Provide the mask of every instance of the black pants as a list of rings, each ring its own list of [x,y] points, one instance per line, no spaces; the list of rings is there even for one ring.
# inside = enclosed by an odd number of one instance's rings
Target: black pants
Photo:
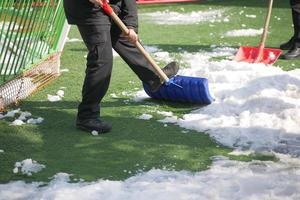
[[[295,40],[295,45],[298,47],[300,47],[300,0],[290,0],[290,3],[292,11],[292,17],[294,28],[294,36],[293,36]]]
[[[150,64],[143,56],[134,45],[127,40],[127,38],[122,36],[119,28],[114,25],[111,26],[107,25],[78,25],[78,28],[88,50],[86,73],[82,90],[82,101],[79,105],[77,119],[90,119],[100,117],[100,102],[106,93],[109,86],[111,76],[113,60],[112,49],[113,48],[137,75],[142,81],[151,86],[154,82],[159,81],[159,77],[154,72]]]

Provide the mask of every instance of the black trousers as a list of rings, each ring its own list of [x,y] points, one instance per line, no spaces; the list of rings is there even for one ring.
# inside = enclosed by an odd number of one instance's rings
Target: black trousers
[[[78,113],[77,117],[79,120],[97,118],[100,116],[100,103],[107,91],[109,86],[111,76],[113,61],[112,48],[116,51],[142,81],[150,86],[155,82],[160,80],[159,78],[155,73],[150,64],[143,56],[133,44],[128,41],[126,37],[122,36],[119,28],[114,25],[77,25],[81,35],[88,50],[87,62],[84,81],[82,91],[82,100],[78,107]]]
[[[298,47],[300,47],[300,0],[290,0],[290,3],[292,11],[292,17],[294,28],[294,36],[293,36],[295,40],[295,45]]]

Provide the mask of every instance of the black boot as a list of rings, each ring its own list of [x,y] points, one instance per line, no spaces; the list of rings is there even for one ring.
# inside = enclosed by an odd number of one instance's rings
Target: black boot
[[[288,60],[298,58],[300,57],[300,48],[294,45],[294,47],[293,47],[284,55],[284,59]]]
[[[172,62],[170,63],[163,68],[162,70],[166,75],[169,78],[171,78],[176,75],[179,69],[179,66],[177,62]],[[159,80],[155,81],[150,85],[149,85],[151,92],[154,92],[158,90],[162,84],[160,80],[158,79]]]
[[[280,45],[280,49],[284,50],[288,50],[292,49],[295,43],[295,39],[293,36],[289,41]]]
[[[106,133],[108,132],[112,129],[112,125],[110,123],[102,121],[103,120],[97,119],[85,119],[83,120],[77,119],[76,123],[76,127],[79,129],[89,132],[96,131],[100,134]]]

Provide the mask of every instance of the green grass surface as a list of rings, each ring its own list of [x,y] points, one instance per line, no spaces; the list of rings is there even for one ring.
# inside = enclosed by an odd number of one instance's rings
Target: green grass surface
[[[35,116],[44,117],[45,121],[39,125],[24,125],[20,127],[10,126],[8,121],[0,121],[0,146],[5,152],[0,154],[0,182],[7,182],[13,180],[40,181],[48,181],[50,177],[59,172],[73,173],[74,178],[82,178],[89,181],[100,179],[122,180],[141,171],[146,171],[152,168],[197,171],[206,170],[211,164],[210,156],[221,155],[228,156],[232,159],[247,161],[252,159],[269,160],[277,160],[272,156],[257,155],[247,156],[229,156],[230,149],[217,144],[207,135],[193,131],[183,134],[184,129],[171,124],[166,127],[157,121],[163,117],[154,114],[154,119],[143,121],[136,117],[151,110],[170,111],[179,116],[188,113],[199,106],[160,101],[132,102],[130,97],[120,95],[124,91],[134,92],[137,88],[141,88],[140,81],[119,57],[114,60],[113,74],[110,88],[102,104],[101,112],[104,120],[113,122],[113,129],[111,133],[95,137],[75,129],[74,125],[76,113],[76,109],[81,97],[81,88],[84,75],[86,48],[82,42],[66,44],[61,60],[62,64],[61,68],[68,68],[69,70],[47,87],[22,102],[20,108],[24,111],[29,111]],[[227,30],[242,29],[241,24],[247,24],[247,28],[258,28],[262,26],[266,10],[266,4],[260,0],[241,1],[237,0],[216,0],[193,4],[180,4],[139,6],[139,13],[168,10],[182,12],[183,8],[186,12],[211,9],[226,9],[225,16],[230,15],[229,23],[215,23],[215,27],[210,27],[208,23],[204,23],[189,25],[160,25],[149,23],[141,18],[139,35],[145,45],[156,45],[162,49],[176,54],[179,47],[190,52],[197,52],[201,50],[212,50],[211,45],[223,45],[235,47],[242,45],[258,45],[259,37],[220,38]],[[267,46],[278,47],[280,43],[288,40],[292,33],[290,12],[288,2],[276,0],[274,4],[273,16],[279,16],[281,20],[272,20]],[[13,174],[14,163],[27,158],[31,158],[47,166],[44,170],[29,177],[18,174]],[[56,102],[49,102],[46,94],[55,94],[60,87],[66,87],[64,101]],[[300,65],[300,60],[292,61],[279,60],[276,64],[285,69],[293,69]],[[79,32],[73,26],[68,37],[73,38],[80,38]],[[245,13],[258,15],[254,20],[239,15],[240,10],[244,10]],[[110,93],[116,93],[120,98],[111,98]]]

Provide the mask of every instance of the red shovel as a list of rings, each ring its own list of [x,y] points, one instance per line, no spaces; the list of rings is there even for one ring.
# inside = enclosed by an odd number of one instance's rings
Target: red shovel
[[[270,20],[272,9],[273,4],[273,0],[269,0],[268,12],[266,18],[263,33],[261,37],[261,41],[259,47],[255,47],[241,46],[238,51],[235,57],[236,62],[237,61],[241,61],[251,63],[260,63],[269,64],[271,65],[276,62],[282,52],[280,49],[266,48],[265,47],[265,43],[267,36],[268,28]]]

